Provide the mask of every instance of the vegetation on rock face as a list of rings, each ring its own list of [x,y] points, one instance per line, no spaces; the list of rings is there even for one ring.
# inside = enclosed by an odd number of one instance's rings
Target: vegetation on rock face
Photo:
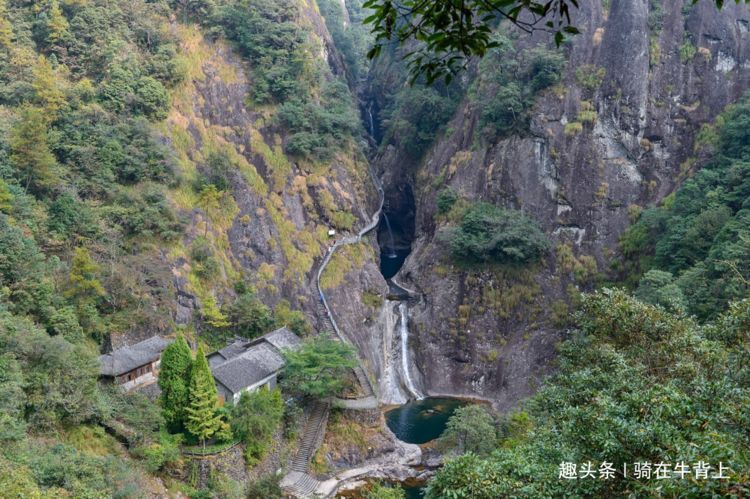
[[[284,352],[285,365],[281,382],[283,389],[287,392],[320,399],[340,393],[346,385],[348,375],[357,364],[353,348],[342,342],[320,337],[316,337],[305,341],[298,350],[288,350]]]
[[[299,93],[300,80],[306,68],[304,49],[305,39],[304,33],[296,22],[300,5],[294,0],[242,0],[228,4],[222,14],[221,25],[230,39],[236,41],[243,54],[250,62],[253,76],[252,97],[258,103],[275,102],[282,102]]]
[[[490,262],[506,264],[520,264],[536,261],[549,250],[549,242],[537,223],[520,211],[505,209],[483,202],[478,202],[471,205],[464,214],[458,226],[444,229],[440,239],[446,243],[455,259],[471,263]]]
[[[512,40],[501,34],[495,34],[493,40],[497,43],[497,47],[491,49],[479,64],[479,76],[472,92],[472,100],[481,110],[477,129],[486,140],[493,141],[497,138],[506,136],[514,132],[524,132],[528,126],[528,113],[534,101],[534,97],[541,91],[559,82],[565,59],[560,51],[555,51],[539,46],[515,55]]]
[[[573,11],[579,7],[578,0],[561,0],[554,2],[539,2],[532,0],[469,0],[457,3],[446,0],[405,0],[401,2],[386,0],[369,0],[364,3],[364,7],[373,11],[364,23],[371,25],[376,43],[367,55],[373,59],[395,42],[411,47],[418,41],[418,46],[408,51],[405,56],[414,80],[423,76],[430,82],[442,78],[449,81],[462,70],[467,68],[471,59],[475,57],[483,57],[498,44],[492,34],[499,21],[508,21],[521,31],[528,33],[543,31],[552,33],[555,44],[559,47],[567,37],[580,32],[572,23]],[[659,3],[653,2],[649,25],[652,29],[661,24],[663,13]],[[717,8],[723,8],[724,0],[714,0]],[[693,0],[686,8],[698,1]],[[738,5],[743,0],[735,0]]]
[[[445,90],[439,90],[429,86],[416,85],[405,88],[398,92],[390,105],[385,111],[382,119],[385,130],[383,143],[392,142],[405,153],[417,159],[422,155],[435,138],[438,132],[447,122],[453,113],[457,104],[456,99]]]

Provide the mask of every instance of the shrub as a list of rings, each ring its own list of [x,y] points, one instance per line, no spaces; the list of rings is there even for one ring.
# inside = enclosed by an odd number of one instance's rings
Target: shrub
[[[414,85],[406,88],[398,93],[390,106],[384,110],[383,125],[385,129],[384,143],[392,142],[403,151],[416,158],[420,157],[435,138],[439,130],[448,120],[453,113],[456,104],[454,100],[433,88],[420,85]]]
[[[243,393],[238,402],[231,410],[231,425],[234,436],[245,443],[245,458],[250,467],[260,461],[266,453],[271,443],[271,439],[281,423],[284,410],[284,406],[280,390],[260,389],[252,393]]]
[[[697,52],[696,47],[687,39],[680,47],[679,51],[680,55],[681,62],[686,63],[693,59]]]
[[[453,189],[449,188],[445,188],[438,192],[437,199],[437,206],[439,214],[445,214],[449,212],[454,205],[458,199],[458,195]]]
[[[162,432],[157,442],[152,442],[144,446],[135,449],[135,454],[143,459],[145,468],[152,473],[160,470],[166,466],[179,460],[181,455],[179,445],[182,435],[172,435]]]
[[[492,262],[514,264],[531,262],[538,259],[549,250],[550,244],[537,222],[517,210],[504,209],[485,202],[480,202],[471,206],[464,215],[458,226],[444,231],[441,237],[448,245],[454,258],[461,261],[472,262]]]
[[[198,276],[204,279],[209,279],[217,274],[219,270],[219,264],[214,255],[214,251],[210,242],[205,237],[199,236],[192,243],[190,251],[190,255],[193,262],[193,270]]]
[[[575,71],[576,82],[581,88],[589,92],[592,92],[599,88],[603,80],[606,73],[605,68],[592,65],[582,65]]]
[[[564,134],[569,137],[574,136],[582,132],[583,128],[582,123],[578,122],[570,122],[565,125],[564,130]]]
[[[251,338],[267,333],[276,326],[276,322],[271,310],[251,293],[242,293],[230,307],[228,315],[231,323],[230,328],[238,335]]]
[[[282,496],[282,491],[279,484],[280,480],[280,475],[274,474],[268,474],[248,484],[246,492],[248,499],[280,499]]]

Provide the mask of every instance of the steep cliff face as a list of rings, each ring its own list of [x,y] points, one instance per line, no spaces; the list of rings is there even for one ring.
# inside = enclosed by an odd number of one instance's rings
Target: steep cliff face
[[[290,156],[283,151],[290,134],[274,120],[277,106],[252,104],[249,99],[251,79],[247,65],[227,42],[209,40],[198,28],[174,25],[173,29],[182,41],[181,48],[190,68],[188,78],[174,93],[172,109],[163,127],[163,135],[178,154],[183,182],[172,193],[171,199],[190,220],[186,236],[169,254],[177,295],[173,316],[176,324],[191,324],[197,321],[221,326],[227,319],[222,307],[232,303],[238,281],[254,289],[257,297],[273,309],[284,299],[294,309],[304,310],[311,321],[315,320],[315,276],[320,258],[332,241],[328,229],[336,229],[339,235],[356,229],[369,219],[377,203],[377,194],[372,186],[361,144],[354,139],[328,161],[312,161]],[[299,21],[307,36],[307,54],[310,64],[328,81],[342,75],[342,64],[314,2],[302,2]],[[214,208],[208,208],[195,185],[199,178],[213,175],[216,161],[225,161],[228,187]],[[218,262],[219,271],[210,277],[202,272],[192,253],[196,244],[207,244],[212,257]]]
[[[583,32],[564,49],[568,62],[560,84],[541,93],[533,108],[528,132],[484,145],[475,140],[475,130],[483,104],[465,98],[447,128],[416,168],[409,169],[407,158],[390,148],[379,159],[379,168],[386,173],[386,187],[410,185],[416,194],[416,240],[398,279],[421,293],[421,301],[412,310],[414,355],[429,393],[487,397],[504,409],[533,392],[537,380],[553,367],[555,343],[559,340],[568,306],[578,291],[588,289],[597,275],[608,271],[621,234],[639,208],[659,201],[702,163],[693,149],[701,124],[709,122],[750,85],[750,12],[734,5],[720,12],[706,2],[693,6],[681,1],[612,0],[606,10],[596,1],[583,6],[575,23]],[[437,234],[447,220],[437,215],[436,193],[448,186],[468,200],[482,200],[522,210],[537,219],[553,242],[554,251],[538,265],[519,269],[488,268],[468,269],[453,265]],[[534,43],[521,37],[520,44]]]

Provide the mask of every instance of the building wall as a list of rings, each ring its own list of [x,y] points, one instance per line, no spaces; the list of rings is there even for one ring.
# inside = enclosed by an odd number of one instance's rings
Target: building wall
[[[129,391],[140,385],[153,383],[153,382],[157,381],[160,362],[160,358],[155,361],[144,365],[120,376],[116,378],[115,383],[122,386],[122,390]]]
[[[275,373],[266,378],[236,393],[229,395],[225,395],[225,401],[230,401],[230,403],[235,404],[238,402],[243,392],[247,392],[251,393],[263,387],[271,390],[275,388],[277,384],[277,374]],[[217,382],[217,387],[224,386]]]

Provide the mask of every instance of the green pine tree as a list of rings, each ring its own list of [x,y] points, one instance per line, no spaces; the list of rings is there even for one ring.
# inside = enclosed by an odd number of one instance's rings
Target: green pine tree
[[[218,400],[216,387],[202,347],[199,347],[191,369],[191,375],[189,389],[189,403],[186,409],[186,428],[191,434],[200,439],[205,448],[205,440],[214,435],[222,427],[222,418],[218,411]]]
[[[25,175],[26,192],[32,183],[41,190],[57,184],[59,180],[55,172],[57,165],[55,157],[50,150],[48,138],[48,119],[44,110],[28,105],[24,105],[19,108],[17,120],[10,132],[10,155],[11,165]]]
[[[4,180],[0,179],[0,212],[8,214],[12,211],[12,202],[14,197],[11,193],[7,184]]]
[[[179,432],[185,428],[186,410],[189,401],[188,392],[192,362],[192,353],[184,337],[180,334],[175,341],[166,348],[162,355],[158,384],[161,390],[161,403],[163,415],[170,431]]]
[[[13,31],[12,26],[8,18],[6,0],[0,0],[0,46],[9,51],[12,43]]]
[[[50,45],[55,46],[60,44],[66,36],[69,25],[61,9],[57,0],[50,0],[48,10],[48,17],[47,28],[48,32],[47,41]]]

